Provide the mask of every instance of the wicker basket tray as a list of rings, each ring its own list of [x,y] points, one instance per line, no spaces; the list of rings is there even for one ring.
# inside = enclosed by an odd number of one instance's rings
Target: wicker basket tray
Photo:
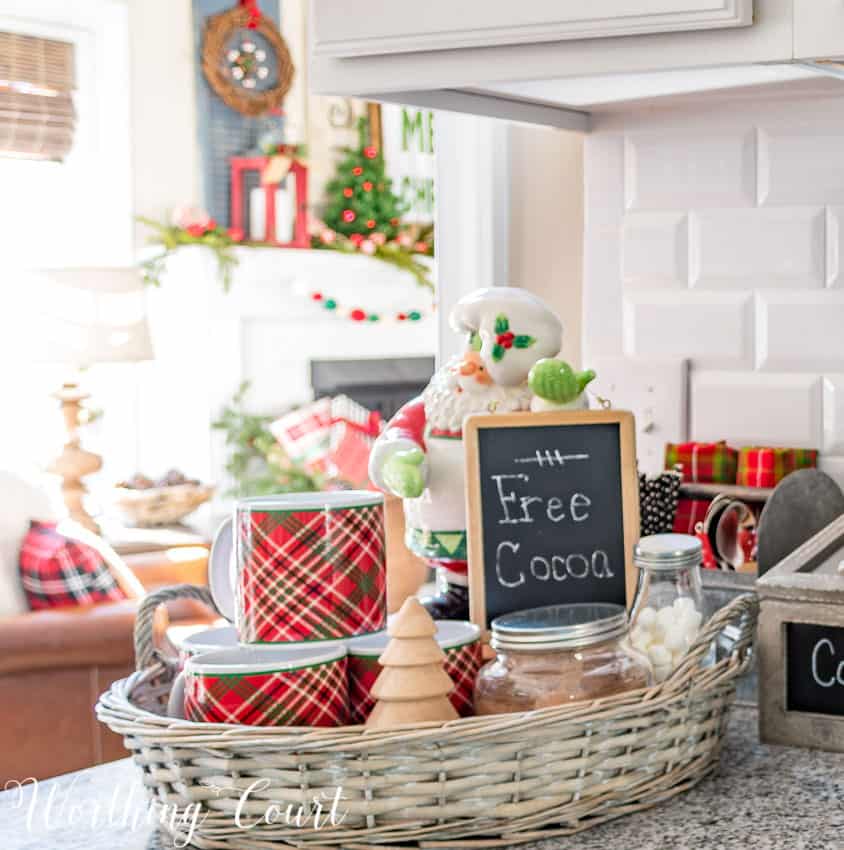
[[[758,607],[755,595],[741,596],[710,618],[682,663],[662,685],[601,700],[519,714],[480,717],[372,731],[360,726],[331,729],[249,727],[177,721],[161,716],[176,666],[151,646],[153,612],[161,602],[184,595],[210,602],[207,590],[186,585],[157,592],[143,602],[136,628],[137,673],[112,685],[97,704],[97,717],[124,738],[154,799],[180,814],[190,804],[202,803],[204,819],[192,835],[193,847],[233,850],[285,847],[362,849],[388,844],[430,848],[496,847],[569,834],[664,801],[692,787],[716,768],[736,680],[749,664]],[[337,827],[262,822],[248,830],[235,823],[235,811],[244,792],[254,786],[241,810],[242,823],[250,824],[262,817],[273,803],[293,810],[321,795],[329,802],[342,787],[344,821]],[[730,656],[705,669],[698,666],[716,636],[730,622],[739,628]],[[164,828],[183,842],[188,832],[170,817]]]

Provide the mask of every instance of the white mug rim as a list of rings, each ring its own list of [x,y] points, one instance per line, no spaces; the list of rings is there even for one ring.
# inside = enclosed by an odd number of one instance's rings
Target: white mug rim
[[[437,629],[436,640],[441,649],[450,650],[474,643],[480,638],[481,630],[477,625],[468,621],[452,620],[439,620],[435,622]],[[373,658],[379,656],[385,649],[390,640],[387,629],[382,631],[346,640],[349,656]]]
[[[338,641],[336,645],[330,647],[322,646],[319,651],[309,647],[256,646],[240,644],[235,647],[202,653],[189,657],[185,663],[185,675],[209,676],[244,675],[263,673],[270,675],[331,663],[340,660],[347,655],[345,643]]]
[[[313,511],[350,509],[382,505],[385,499],[382,493],[372,490],[338,490],[336,491],[312,491],[240,498],[235,503],[235,512],[259,509],[281,511]]]

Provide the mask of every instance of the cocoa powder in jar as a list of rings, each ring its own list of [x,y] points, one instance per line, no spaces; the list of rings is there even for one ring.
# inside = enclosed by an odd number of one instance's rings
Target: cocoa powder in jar
[[[648,659],[631,647],[626,639],[626,616],[621,621],[616,612],[615,629],[607,627],[602,631],[598,622],[593,634],[568,637],[555,622],[573,618],[569,610],[576,606],[551,606],[547,609],[540,609],[551,622],[546,641],[540,633],[533,642],[520,644],[509,635],[499,633],[496,640],[496,620],[493,624],[493,643],[497,650],[497,657],[482,668],[476,681],[474,698],[476,715],[500,714],[525,711],[583,701],[589,701],[648,686],[653,683],[653,672]],[[590,608],[617,608],[623,611],[619,606],[586,606]],[[574,619],[583,619],[586,612],[578,611]],[[532,612],[517,612],[521,615]]]

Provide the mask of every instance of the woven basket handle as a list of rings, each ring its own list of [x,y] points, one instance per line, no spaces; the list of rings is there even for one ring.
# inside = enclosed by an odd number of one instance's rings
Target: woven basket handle
[[[737,597],[716,612],[703,626],[682,661],[669,678],[673,679],[682,671],[686,671],[691,667],[696,667],[703,658],[709,653],[712,643],[725,627],[731,624],[737,625],[739,632],[733,644],[732,652],[743,660],[752,647],[759,607],[758,599],[755,593],[749,593]]]
[[[195,599],[205,604],[213,610],[217,610],[208,588],[189,584],[181,584],[162,588],[145,596],[140,605],[136,618],[134,632],[134,641],[136,669],[140,671],[150,668],[158,659],[157,649],[154,644],[154,633],[153,629],[155,612],[161,604],[178,599]]]

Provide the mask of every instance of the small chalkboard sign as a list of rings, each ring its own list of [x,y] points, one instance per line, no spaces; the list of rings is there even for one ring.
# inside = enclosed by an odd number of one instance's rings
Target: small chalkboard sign
[[[628,411],[563,411],[471,416],[464,423],[468,504],[467,517],[471,620],[486,630],[494,618],[508,612],[552,604],[596,601],[630,605],[636,585],[631,553],[639,532],[638,482],[636,468],[634,418]]]
[[[763,742],[844,752],[844,518],[843,514],[781,561],[756,581],[756,588],[760,603],[758,634],[759,682],[759,735]]]
[[[786,623],[786,710],[831,715],[844,716],[844,628],[814,624],[798,623]]]

